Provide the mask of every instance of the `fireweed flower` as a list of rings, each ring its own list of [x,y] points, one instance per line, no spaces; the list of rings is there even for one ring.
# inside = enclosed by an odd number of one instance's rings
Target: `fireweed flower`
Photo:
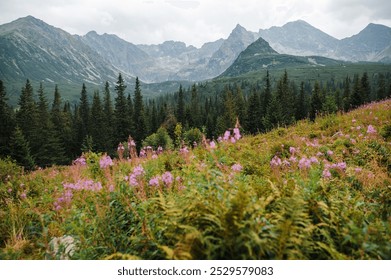
[[[271,167],[273,168],[281,166],[282,162],[280,158],[278,156],[274,156],[272,160],[270,162]]]
[[[300,160],[298,165],[300,169],[309,169],[311,166],[311,160],[305,157],[304,157],[301,159]]]
[[[161,178],[164,183],[167,186],[165,187],[170,187],[172,185],[173,181],[173,179],[174,179],[172,174],[170,173],[172,172],[167,171],[166,172],[162,174]]]
[[[210,143],[210,147],[211,149],[215,149],[216,147],[216,143],[212,140]]]
[[[82,156],[80,156],[80,157],[76,159],[73,161],[73,165],[78,165],[82,166],[86,165],[86,159]]]
[[[331,174],[329,170],[330,169],[325,168],[327,169],[324,169],[322,173],[322,177],[323,177],[327,179],[331,178],[332,175]]]
[[[297,148],[291,147],[290,146],[289,151],[293,156],[295,154],[297,150],[295,149]]]
[[[154,176],[156,177],[152,177],[149,181],[149,185],[154,187],[158,187],[159,185],[160,176]]]
[[[100,160],[99,162],[101,170],[102,169],[104,169],[110,166],[113,166],[113,162],[110,156],[103,156]]]
[[[230,131],[228,130],[226,130],[224,134],[223,140],[225,140],[225,141],[229,140],[230,136]]]
[[[376,133],[376,129],[371,125],[369,125],[367,131],[368,134],[375,134]]]
[[[234,134],[234,138],[237,140],[238,140],[242,137],[241,136],[239,128],[234,128],[233,130]]]
[[[240,172],[242,169],[243,167],[239,164],[237,163],[233,165],[232,164],[231,169],[235,172]]]

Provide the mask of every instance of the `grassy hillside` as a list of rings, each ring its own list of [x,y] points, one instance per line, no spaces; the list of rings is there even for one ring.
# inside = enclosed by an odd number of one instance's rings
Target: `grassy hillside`
[[[179,151],[166,151],[161,154],[130,160],[111,160],[95,154],[87,154],[71,166],[49,168],[24,175],[14,164],[4,160],[0,162],[0,259],[198,259],[391,259],[391,99],[379,103],[367,105],[345,115],[331,115],[319,118],[313,123],[303,120],[293,127],[276,129],[265,135],[239,137],[238,131],[225,133],[225,140],[193,149],[184,148]]]

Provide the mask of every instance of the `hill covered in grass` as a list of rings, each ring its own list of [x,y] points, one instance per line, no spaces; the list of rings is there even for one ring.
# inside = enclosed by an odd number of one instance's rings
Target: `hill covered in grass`
[[[254,136],[242,136],[238,128],[227,132],[217,141],[205,141],[197,147],[154,153],[148,150],[145,157],[128,160],[113,160],[106,156],[89,153],[76,160],[72,166],[53,167],[26,174],[12,162],[3,159],[0,164],[0,259],[243,259],[391,259],[391,99],[382,102],[370,104],[346,114],[318,117],[315,122],[301,121],[292,127],[276,129],[266,134]]]

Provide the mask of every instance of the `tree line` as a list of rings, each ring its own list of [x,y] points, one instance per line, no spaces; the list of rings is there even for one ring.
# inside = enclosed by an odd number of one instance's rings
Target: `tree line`
[[[200,140],[200,135],[204,134],[208,139],[216,139],[239,121],[242,131],[249,134],[266,132],[278,126],[286,126],[306,118],[313,120],[320,114],[348,111],[366,103],[391,97],[390,73],[380,73],[370,78],[365,71],[361,76],[356,74],[352,77],[347,76],[344,81],[329,80],[324,84],[317,81],[313,83],[301,82],[299,86],[289,79],[287,71],[276,81],[272,81],[268,70],[264,78],[253,84],[229,84],[222,89],[206,90],[205,84],[193,85],[185,90],[181,85],[175,93],[144,100],[139,80],[137,77],[134,90],[130,93],[120,73],[114,87],[115,94],[113,97],[108,81],[105,84],[102,96],[99,91],[95,90],[91,99],[88,95],[86,85],[82,85],[79,101],[75,104],[62,100],[59,88],[55,87],[53,100],[50,105],[41,82],[36,95],[29,80],[21,90],[17,111],[8,105],[5,85],[0,79],[0,156],[5,157],[9,156],[27,169],[57,165],[68,164],[83,152],[88,151],[105,152],[114,156],[119,143],[126,141],[130,134],[135,141],[138,151],[145,145],[166,145],[170,142],[180,147],[184,141],[191,145]]]

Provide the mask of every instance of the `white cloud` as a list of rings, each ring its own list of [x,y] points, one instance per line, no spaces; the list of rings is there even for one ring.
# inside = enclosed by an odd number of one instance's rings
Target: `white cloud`
[[[166,40],[180,40],[200,47],[204,42],[217,40],[222,37],[226,38],[237,23],[252,31],[273,26],[280,26],[290,21],[301,19],[305,20],[316,27],[338,38],[350,36],[358,32],[371,22],[391,25],[391,0],[321,0],[317,1],[309,0],[275,0],[271,1],[251,0],[136,0],[129,1],[121,0],[55,0],[51,1],[35,0],[1,0],[0,5],[1,16],[0,24],[8,22],[24,16],[31,15],[41,19],[50,24],[64,29],[69,32],[82,35],[92,30],[102,33],[114,33],[133,43],[160,43]]]

